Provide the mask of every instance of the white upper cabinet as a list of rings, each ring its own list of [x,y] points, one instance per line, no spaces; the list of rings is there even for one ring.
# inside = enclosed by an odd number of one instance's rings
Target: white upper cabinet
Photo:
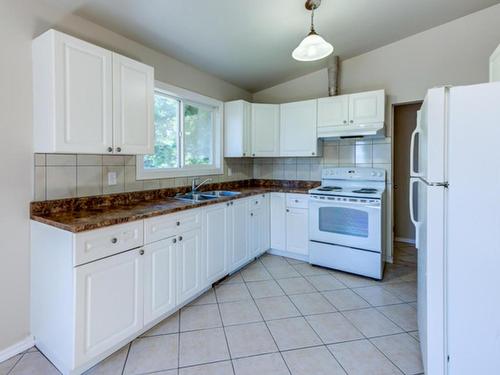
[[[154,85],[154,68],[113,52],[113,129],[114,149],[115,153],[134,154],[150,154],[154,152],[154,121],[153,117]]]
[[[318,128],[342,126],[346,126],[349,121],[349,95],[341,95],[339,96],[335,96],[317,99],[317,112],[318,120],[317,124]]]
[[[385,114],[385,94],[383,90],[376,91],[366,92],[349,95],[349,124],[356,125],[362,125],[376,123],[383,123]]]
[[[49,30],[34,40],[32,45],[33,57],[34,131],[34,151],[52,153],[120,153],[139,154],[153,152],[153,116],[154,82],[153,68],[116,54],[102,48],[54,30]]]
[[[314,156],[318,155],[317,122],[317,100],[309,100],[283,104],[280,105],[280,156]]]
[[[252,126],[252,156],[257,157],[279,156],[279,150],[280,136],[279,132],[280,122],[280,106],[272,104],[252,104],[251,122]]]
[[[499,81],[500,81],[500,45],[499,45],[490,58],[490,65],[489,74],[490,82]]]
[[[224,153],[225,157],[250,157],[252,152],[251,147],[251,122],[252,104],[242,100],[235,100],[237,101],[226,102],[224,105],[224,114],[225,148]]]

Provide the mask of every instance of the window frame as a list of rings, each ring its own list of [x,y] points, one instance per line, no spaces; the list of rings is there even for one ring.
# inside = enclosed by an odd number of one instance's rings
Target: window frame
[[[223,123],[222,119],[223,109],[223,102],[191,91],[158,81],[155,81],[155,87],[154,91],[180,101],[179,116],[178,148],[180,167],[176,168],[160,168],[150,169],[144,168],[144,155],[138,155],[136,163],[136,180],[142,180],[168,178],[200,176],[223,174]],[[209,165],[196,165],[188,166],[184,165],[184,103],[207,108],[213,108],[213,120],[212,153],[213,163]]]

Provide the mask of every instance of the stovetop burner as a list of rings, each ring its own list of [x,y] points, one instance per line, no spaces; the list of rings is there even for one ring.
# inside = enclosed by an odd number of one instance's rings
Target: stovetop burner
[[[319,191],[338,191],[342,191],[342,188],[337,186],[326,186],[316,189]]]
[[[374,194],[379,190],[372,188],[364,188],[357,190],[353,190],[354,193],[365,194]]]

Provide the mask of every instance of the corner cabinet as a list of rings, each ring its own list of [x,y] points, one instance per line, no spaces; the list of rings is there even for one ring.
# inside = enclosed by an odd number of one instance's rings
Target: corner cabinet
[[[317,156],[320,154],[318,145],[319,145],[317,134],[317,100],[309,100],[282,104],[280,106],[280,156]]]
[[[135,154],[147,154],[153,151],[154,128],[153,119],[154,84],[154,68],[76,38],[54,30],[50,30],[33,40],[32,46],[33,58],[34,131],[34,152],[60,153]]]
[[[252,104],[242,100],[235,100],[237,101],[226,102],[224,105],[224,118],[225,144],[224,153],[225,157],[251,157],[252,153],[251,144],[251,139],[252,135],[251,128],[251,124]]]
[[[280,106],[273,104],[252,104],[251,121],[252,139],[251,137],[252,151],[252,157],[275,157],[280,156],[280,152],[279,148],[280,142]]]

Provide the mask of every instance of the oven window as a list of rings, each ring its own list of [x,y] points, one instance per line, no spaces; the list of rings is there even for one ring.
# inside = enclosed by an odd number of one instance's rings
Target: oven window
[[[350,208],[336,207],[319,207],[319,227],[320,231],[351,236],[362,237],[367,238],[369,229],[368,216],[367,212]]]

